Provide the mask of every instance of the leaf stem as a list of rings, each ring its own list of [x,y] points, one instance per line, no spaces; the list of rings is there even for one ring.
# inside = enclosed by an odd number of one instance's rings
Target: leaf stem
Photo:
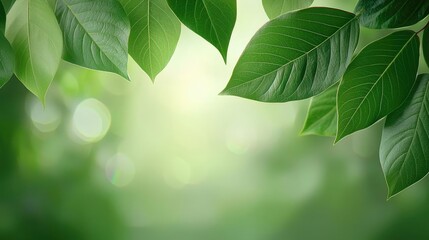
[[[427,28],[429,27],[429,20],[428,23],[421,29],[417,32],[415,33],[417,34],[421,33],[423,31]]]

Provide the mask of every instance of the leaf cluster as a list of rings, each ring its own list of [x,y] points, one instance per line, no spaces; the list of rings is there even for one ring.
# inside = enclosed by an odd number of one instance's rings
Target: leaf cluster
[[[219,50],[225,61],[230,38],[235,24],[236,14],[236,0],[74,0],[1,0],[0,13],[0,86],[4,85],[10,79],[13,74],[34,94],[44,101],[46,93],[58,70],[61,59],[86,68],[115,73],[129,80],[127,70],[128,56],[130,55],[152,80],[164,69],[170,60],[175,50],[180,37],[182,23],[208,41]]]
[[[427,64],[429,59],[429,31],[426,27],[419,31],[405,29],[421,21],[429,15],[429,1],[412,0],[408,1],[392,0],[383,0],[377,1],[359,0],[354,13],[347,12],[337,9],[318,7],[308,8],[279,15],[271,20],[256,33],[239,60],[228,84],[223,93],[265,102],[285,102],[313,97],[310,104],[307,118],[302,131],[303,135],[318,135],[335,137],[335,142],[360,130],[365,129],[386,118],[380,146],[380,160],[389,190],[389,198],[423,178],[429,171],[429,74],[418,74],[420,55],[420,45],[419,33],[423,31],[423,54]],[[395,29],[390,34],[365,46],[360,52],[355,52],[359,41],[360,27],[376,29]],[[264,1],[269,16],[276,16],[275,11],[284,8],[279,5],[281,1]]]

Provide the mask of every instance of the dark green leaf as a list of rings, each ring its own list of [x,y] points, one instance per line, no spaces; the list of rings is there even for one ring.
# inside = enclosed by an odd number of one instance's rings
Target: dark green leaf
[[[15,2],[15,0],[1,0],[2,3],[4,7],[6,13],[8,13],[12,7]]]
[[[63,31],[65,48],[64,59],[72,63],[88,68],[116,73],[128,79],[127,69],[128,53],[128,42],[130,31],[130,25],[125,12],[120,4],[115,0],[58,0],[56,7],[56,14],[61,27]]]
[[[358,2],[355,12],[361,14],[360,21],[361,25],[370,28],[380,29],[383,28],[398,28],[415,24],[424,18],[429,14],[429,1],[425,0],[376,0],[378,1],[370,0],[361,0]]]
[[[312,4],[314,0],[263,0],[263,4],[265,11],[270,19],[272,19],[281,15],[287,12],[304,8],[308,7]]]
[[[235,24],[237,11],[236,8],[236,0],[168,0],[169,5],[180,21],[193,31],[205,39],[217,48],[226,62],[227,54],[230,39]]]
[[[0,34],[3,34],[5,30],[6,19],[6,15],[5,10],[2,3],[0,3]]]
[[[415,82],[419,60],[419,40],[415,32],[409,31],[400,31],[392,34],[365,47],[352,62],[348,68],[341,82],[338,92],[338,131],[336,141],[354,132],[368,127],[398,108],[404,101],[410,92]]]
[[[327,90],[312,99],[310,105],[307,116],[301,135],[316,135],[333,137],[336,135],[337,125],[336,99],[338,84],[336,84]]]
[[[130,20],[131,26],[131,31],[129,43],[129,53],[144,71],[149,75],[152,80],[163,70],[170,60],[175,50],[180,36],[181,28],[181,24],[169,7],[166,0],[120,0]]]
[[[429,30],[427,27],[424,31],[423,35],[422,44],[423,53],[426,64],[429,66]]]
[[[359,29],[357,17],[353,14],[336,9],[326,8],[309,8],[283,15],[270,21],[260,29],[249,43],[237,64],[226,88],[222,93],[267,102],[283,102],[308,98],[317,95],[331,86],[340,79],[351,59],[359,38]]]
[[[390,197],[398,193],[423,178],[429,171],[429,79],[429,75],[425,74],[418,77],[414,93],[410,95],[402,106],[397,110],[388,116],[383,130],[383,134],[380,149],[380,159],[389,189],[388,193]]]
[[[16,61],[15,74],[18,78],[27,88],[44,102],[45,97],[47,90],[55,75],[60,62],[63,48],[62,35],[54,14],[46,0],[19,0],[14,5],[9,13],[8,18],[9,21],[6,35],[11,44],[15,54]]]
[[[13,74],[15,64],[15,60],[14,55],[12,48],[7,40],[4,36],[4,35],[0,33],[0,88],[6,84],[9,81]]]

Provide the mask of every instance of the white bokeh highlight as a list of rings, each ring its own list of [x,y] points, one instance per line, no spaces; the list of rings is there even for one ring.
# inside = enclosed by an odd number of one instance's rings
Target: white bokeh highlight
[[[72,120],[72,125],[74,132],[79,139],[85,142],[92,143],[100,141],[104,137],[108,131],[110,127],[111,121],[111,117],[110,112],[106,106],[102,103],[95,99],[91,98],[83,101],[77,106],[74,112]]]

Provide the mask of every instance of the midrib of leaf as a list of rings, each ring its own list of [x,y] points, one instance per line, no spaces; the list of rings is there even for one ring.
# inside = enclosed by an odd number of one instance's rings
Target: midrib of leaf
[[[37,89],[38,94],[40,94],[40,88],[38,83],[37,82],[36,77],[37,79],[35,72],[31,54],[32,51],[31,50],[30,31],[30,0],[28,0],[27,3],[27,25],[26,23],[27,29],[27,37],[29,54],[29,58],[32,74],[34,78],[33,80]],[[44,99],[44,97],[41,98]],[[43,99],[42,101],[44,101]]]
[[[428,91],[428,87],[429,85],[427,85],[425,89],[425,91],[422,97],[422,103],[420,107],[420,109],[416,118],[416,122],[414,131],[413,136],[411,141],[410,146],[414,143],[419,126],[418,122],[419,124],[420,117],[422,114],[423,109],[426,109],[426,106],[425,102],[427,95]],[[403,160],[399,171],[400,174],[402,172],[403,168],[404,167],[411,150],[411,147],[410,147],[405,154],[404,162]]]
[[[330,109],[325,115],[320,118],[319,118],[318,122],[319,121],[328,117],[328,115],[332,114],[331,113],[336,111],[335,108],[334,109]]]
[[[411,40],[415,38],[416,33],[415,32],[412,36],[404,45],[400,50],[399,52],[387,66],[386,68],[378,78],[367,93],[359,104],[355,111],[354,111],[352,115],[349,119],[345,127],[344,127],[342,132],[337,136],[342,136],[342,135],[348,127],[350,125],[351,121],[354,117],[357,112],[358,112],[357,109],[361,109],[360,108],[374,88],[384,76],[384,75],[390,68],[399,56],[400,55],[401,55],[403,50],[407,47]],[[336,139],[336,143],[337,142],[341,139]],[[337,108],[339,107],[337,103]],[[339,120],[337,124],[339,125]]]
[[[101,48],[94,39],[92,35],[87,30],[80,21],[76,14],[67,3],[63,0],[61,0],[73,15],[75,18],[77,22],[84,30],[86,35],[88,35],[92,41],[97,47],[99,49],[100,53],[104,55],[116,69],[118,71],[122,73],[122,70],[117,67],[116,64],[113,63],[112,59],[101,50]]]
[[[248,84],[255,81],[265,77],[273,73],[278,71],[280,68],[284,68],[290,65],[290,64],[294,64],[295,62],[308,55],[319,48],[319,47],[323,45],[330,40],[332,40],[330,39],[341,31],[352,22],[358,18],[358,17],[356,14],[355,17],[354,17],[328,37],[328,38],[324,40],[319,44],[315,46],[309,51],[296,58],[291,60],[286,64],[285,64],[270,72],[258,77],[245,82],[239,84],[228,89],[233,89],[239,87],[243,85]]]
[[[207,6],[206,5],[205,0],[202,0],[202,2],[204,6],[204,8],[208,15],[210,22],[211,25],[214,30],[215,35],[220,48],[221,48],[222,54],[223,56],[223,50],[224,50],[221,42],[220,41],[217,31],[215,27],[211,16]]]
[[[151,0],[148,0],[148,7],[147,18],[148,24],[147,22],[148,39],[148,46],[149,60],[150,72],[151,76],[153,74],[153,70],[151,54],[151,42],[150,25],[150,4]]]

